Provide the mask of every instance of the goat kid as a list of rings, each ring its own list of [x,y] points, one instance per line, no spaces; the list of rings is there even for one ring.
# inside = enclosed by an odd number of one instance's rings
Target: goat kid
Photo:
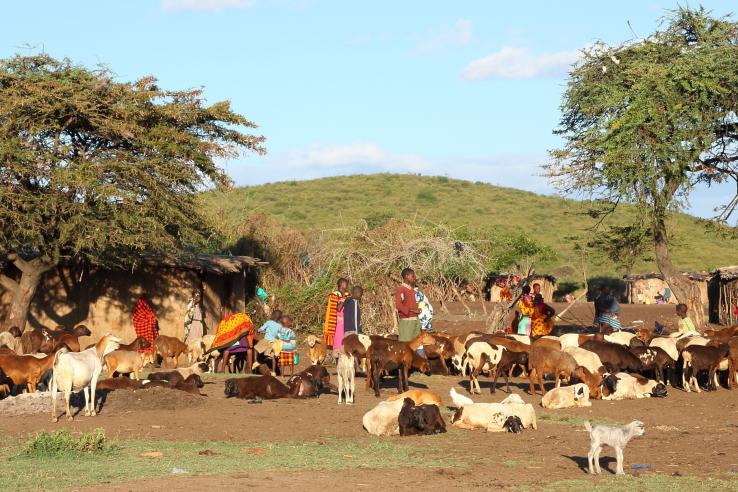
[[[590,474],[597,474],[601,473],[599,459],[603,446],[607,445],[611,447],[615,450],[617,463],[616,468],[616,474],[620,475],[624,475],[623,463],[624,459],[624,450],[632,438],[644,435],[645,431],[645,425],[639,421],[634,421],[624,426],[617,426],[597,425],[593,426],[588,422],[584,422],[584,427],[590,435],[591,442],[588,454],[588,470]]]

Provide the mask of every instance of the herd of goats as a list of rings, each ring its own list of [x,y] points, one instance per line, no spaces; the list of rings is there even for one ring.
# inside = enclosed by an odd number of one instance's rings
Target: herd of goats
[[[450,422],[456,428],[516,432],[537,426],[535,408],[510,392],[509,379],[517,370],[530,379],[530,394],[536,394],[535,382],[542,395],[541,406],[551,409],[591,406],[590,399],[616,400],[667,396],[667,386],[680,387],[686,392],[738,385],[738,325],[693,336],[669,335],[657,336],[649,329],[601,334],[567,334],[537,338],[502,333],[490,334],[476,332],[450,337],[424,332],[412,341],[400,341],[394,336],[347,335],[336,361],[337,386],[333,386],[325,364],[326,349],[320,339],[311,335],[305,341],[311,366],[281,382],[267,365],[256,363],[252,369],[260,375],[229,379],[225,383],[225,396],[247,399],[308,398],[332,388],[338,391],[338,403],[354,403],[356,372],[366,373],[366,389],[378,398],[383,377],[395,374],[399,394],[379,403],[362,417],[363,427],[373,435],[406,435],[444,433],[447,427],[439,410],[442,397],[426,389],[409,389],[408,378],[411,372],[469,375],[469,394],[481,394],[479,378],[482,373],[492,378],[491,393],[496,392],[498,376],[503,376],[509,396],[499,403],[477,403],[453,389],[449,393],[456,411]],[[187,345],[174,337],[158,336],[153,351],[144,351],[150,345],[141,337],[128,344],[109,334],[82,350],[78,339],[91,333],[82,324],[71,330],[41,328],[21,334],[17,327],[0,333],[0,397],[46,388],[50,390],[52,419],[57,422],[57,391],[63,392],[66,414],[71,421],[70,397],[73,392],[84,391],[86,416],[96,415],[95,390],[144,389],[158,386],[200,395],[202,373],[213,370],[219,352],[208,350],[209,337]],[[631,438],[643,434],[643,423],[634,422],[624,427],[586,426],[591,435],[590,472],[599,472],[598,457],[603,444],[615,447],[618,460],[617,473],[622,473],[622,450]],[[174,368],[150,373],[142,380],[139,372],[155,357]],[[555,387],[546,392],[543,376],[553,377]],[[176,367],[181,355],[188,359],[187,367]],[[99,379],[104,369],[109,378]]]

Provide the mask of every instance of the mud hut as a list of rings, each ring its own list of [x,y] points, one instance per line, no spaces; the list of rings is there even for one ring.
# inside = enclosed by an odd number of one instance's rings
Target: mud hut
[[[47,326],[72,326],[83,323],[92,331],[91,339],[95,340],[105,333],[111,333],[129,342],[135,337],[130,316],[136,302],[144,290],[158,318],[160,333],[181,338],[184,332],[183,322],[187,306],[193,292],[198,289],[202,295],[206,330],[212,333],[224,308],[243,311],[249,299],[255,295],[257,277],[256,270],[263,262],[253,257],[199,254],[177,257],[142,256],[139,265],[131,270],[100,268],[85,263],[63,264],[47,272],[32,301],[28,321],[30,327]],[[0,289],[0,315],[5,317],[11,298],[10,293]]]
[[[738,324],[738,266],[718,268],[712,275],[709,287],[709,306],[710,322],[726,325],[733,325]]]
[[[669,287],[662,274],[658,273],[646,273],[648,274],[627,275],[623,277],[626,284],[624,296],[624,301],[631,304],[653,304],[657,302],[657,296],[663,296]],[[708,295],[708,281],[710,277],[707,273],[701,272],[682,272],[682,275],[686,277],[692,282],[697,284],[701,293],[702,299],[707,303]],[[681,301],[672,293],[668,302],[675,305]]]
[[[513,285],[521,280],[518,275],[504,273],[502,274],[492,274],[486,278],[484,291],[485,299],[492,302],[500,302],[504,300],[502,295],[507,285]],[[529,285],[540,284],[544,302],[548,303],[553,302],[554,293],[557,287],[557,281],[555,277],[551,275],[539,275],[537,274],[532,276]]]

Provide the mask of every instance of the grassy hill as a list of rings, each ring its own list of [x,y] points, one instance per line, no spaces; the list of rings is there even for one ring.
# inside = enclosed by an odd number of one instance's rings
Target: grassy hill
[[[335,177],[299,182],[291,181],[236,189],[226,193],[212,192],[204,196],[206,206],[230,224],[238,224],[254,210],[270,214],[311,234],[344,226],[352,226],[362,219],[375,224],[393,217],[447,224],[451,226],[498,230],[502,232],[522,231],[552,247],[558,258],[536,268],[566,279],[575,280],[580,276],[581,253],[576,250],[574,237],[586,238],[592,235],[593,219],[584,214],[586,207],[582,202],[468,181],[411,175],[376,174]],[[670,218],[673,257],[677,267],[684,270],[710,270],[718,266],[735,263],[738,256],[738,240],[717,238],[715,232],[707,232],[701,222],[689,215],[675,214]],[[593,252],[589,257],[588,271],[590,275],[620,276],[623,272],[604,255]],[[625,223],[634,212],[633,207],[625,206],[605,224]],[[646,260],[636,265],[636,272],[656,271],[655,262]]]

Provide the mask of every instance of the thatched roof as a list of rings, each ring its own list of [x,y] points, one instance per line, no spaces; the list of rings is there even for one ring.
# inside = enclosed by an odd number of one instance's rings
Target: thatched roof
[[[731,266],[729,267],[724,267],[716,269],[713,273],[713,276],[723,281],[730,281],[738,279],[738,266]]]
[[[664,280],[664,276],[660,273],[653,273],[637,274],[626,275],[622,278],[627,282],[642,280],[646,280],[653,279]],[[681,274],[691,280],[696,281],[707,281],[711,275],[705,272],[681,272]]]
[[[184,255],[176,257],[168,256],[167,257],[152,255],[146,255],[142,256],[143,263],[152,266],[158,266],[193,270],[208,273],[221,275],[240,272],[248,268],[256,267],[260,265],[265,265],[268,263],[249,256],[216,255],[212,254],[198,254],[196,255]]]

